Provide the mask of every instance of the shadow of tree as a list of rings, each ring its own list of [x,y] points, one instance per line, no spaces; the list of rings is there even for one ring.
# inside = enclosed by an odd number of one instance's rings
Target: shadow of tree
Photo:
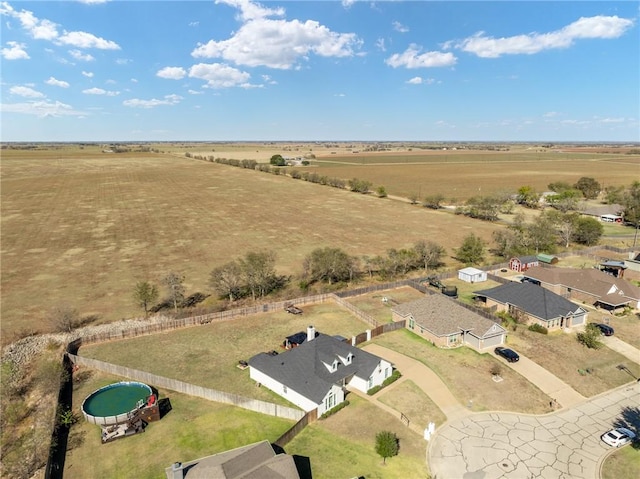
[[[640,407],[626,407],[622,409],[620,416],[615,420],[613,424],[615,428],[623,427],[632,431],[636,434],[636,438],[632,445],[634,449],[640,450]]]

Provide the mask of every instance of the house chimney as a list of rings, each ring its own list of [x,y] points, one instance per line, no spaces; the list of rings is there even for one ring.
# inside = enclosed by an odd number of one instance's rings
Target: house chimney
[[[184,474],[183,470],[182,465],[180,462],[176,462],[172,464],[172,472],[173,474],[172,479],[182,479],[184,478]]]
[[[315,329],[313,325],[309,325],[307,329],[307,342],[312,341],[315,337],[316,336]]]

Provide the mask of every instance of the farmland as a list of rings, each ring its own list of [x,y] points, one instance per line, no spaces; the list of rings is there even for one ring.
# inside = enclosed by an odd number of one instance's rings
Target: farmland
[[[92,316],[98,324],[141,314],[130,297],[135,281],[146,280],[159,284],[170,270],[184,275],[188,294],[198,291],[209,294],[208,273],[215,267],[256,250],[275,250],[278,274],[300,275],[304,257],[317,247],[333,246],[357,256],[383,254],[390,248],[404,248],[426,238],[447,248],[446,265],[458,265],[450,256],[470,231],[489,242],[492,233],[501,226],[369,195],[362,195],[279,176],[185,158],[185,151],[222,157],[265,160],[277,152],[294,157],[311,150],[318,154],[309,169],[348,179],[355,176],[380,184],[400,196],[414,188],[423,195],[443,191],[446,198],[488,194],[498,188],[512,190],[534,178],[543,185],[560,178],[571,182],[588,173],[606,184],[629,184],[629,172],[639,164],[638,155],[558,153],[561,161],[533,162],[522,152],[505,162],[501,152],[449,152],[444,156],[458,159],[442,162],[442,152],[416,152],[372,153],[374,161],[342,148],[324,148],[321,155],[317,145],[257,144],[153,145],[154,151],[143,151],[135,145],[126,153],[105,154],[98,145],[67,145],[29,150],[3,150],[1,167],[2,269],[2,343],[23,334],[51,330],[46,313],[63,303],[78,309],[83,316]]]

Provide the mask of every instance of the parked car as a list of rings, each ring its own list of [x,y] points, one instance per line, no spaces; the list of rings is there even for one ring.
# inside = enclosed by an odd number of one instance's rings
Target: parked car
[[[511,349],[503,347],[496,347],[494,351],[495,353],[496,354],[502,357],[509,362],[515,362],[519,361],[519,356],[516,352]]]
[[[605,324],[599,323],[592,323],[596,326],[595,327],[599,329],[603,336],[611,336],[614,334],[614,330],[612,327]]]
[[[602,441],[609,445],[613,447],[620,447],[631,442],[636,438],[636,434],[632,431],[626,428],[619,427],[611,430],[607,432],[601,436]]]

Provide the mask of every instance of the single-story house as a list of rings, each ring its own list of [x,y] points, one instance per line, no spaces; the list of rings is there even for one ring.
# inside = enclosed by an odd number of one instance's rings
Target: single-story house
[[[621,215],[609,214],[604,214],[600,216],[600,221],[605,222],[622,224],[623,222],[623,218]]]
[[[307,340],[296,347],[274,356],[267,353],[260,353],[249,360],[250,378],[271,390],[307,412],[316,409],[320,416],[345,400],[345,387],[352,387],[366,393],[370,389],[379,385],[393,373],[393,366],[390,362],[358,348],[339,338],[316,332],[314,327],[310,326],[307,332]]]
[[[563,297],[538,285],[527,283],[511,282],[492,288],[475,292],[476,298],[481,301],[488,307],[500,312],[505,311],[517,319],[524,315],[524,322],[531,324],[538,324],[550,330],[580,326],[586,324],[587,311],[583,308]]]
[[[524,256],[522,257],[514,257],[509,260],[509,268],[514,271],[521,272],[525,271],[532,267],[539,266],[539,259],[535,256]]]
[[[259,442],[184,463],[176,462],[170,467],[165,469],[166,479],[241,479],[258,478],[281,479],[301,479],[299,474],[293,456],[282,453],[277,454],[269,442],[266,440]]]
[[[466,308],[455,301],[443,295],[435,294],[430,294],[425,297],[411,302],[398,305],[392,308],[392,316],[394,321],[406,320],[406,328],[425,338],[437,346],[447,348],[467,345],[480,351],[503,344],[506,337],[506,331],[501,325]]]
[[[487,280],[487,275],[486,271],[471,267],[467,267],[458,271],[458,279],[470,283],[482,282]]]
[[[598,269],[592,268],[583,269],[569,268],[548,268],[537,267],[527,270],[523,275],[525,280],[538,284],[560,295],[575,301],[581,301],[613,311],[618,308],[627,307],[634,309],[640,309],[640,288],[621,278],[617,278]]]

